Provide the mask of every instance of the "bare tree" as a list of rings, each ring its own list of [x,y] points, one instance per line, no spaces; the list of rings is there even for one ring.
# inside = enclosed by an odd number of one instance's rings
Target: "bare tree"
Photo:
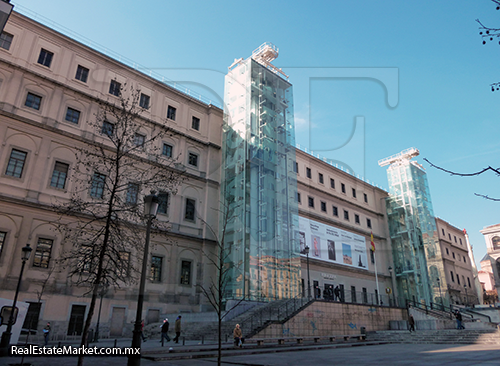
[[[217,364],[220,366],[222,359],[222,321],[229,311],[233,309],[241,303],[242,299],[229,309],[225,309],[225,300],[224,296],[228,285],[230,281],[230,271],[234,263],[230,262],[230,257],[232,249],[231,243],[227,242],[228,232],[228,225],[231,221],[234,215],[235,208],[231,208],[223,205],[223,210],[217,210],[222,215],[220,220],[221,226],[220,231],[216,232],[207,222],[200,218],[203,223],[215,238],[216,247],[213,253],[203,252],[215,269],[215,278],[211,277],[208,286],[199,285],[200,289],[216,312],[218,321],[218,349]]]
[[[448,173],[453,176],[470,177],[482,175],[482,174],[487,172],[490,171],[494,172],[497,176],[500,176],[500,168],[494,168],[490,166],[487,167],[479,171],[471,173],[459,173],[448,170],[441,167],[437,166],[429,161],[426,157],[423,159],[433,167],[437,169]],[[475,193],[476,196],[482,197],[489,200],[496,201],[500,201],[500,198],[495,198],[487,196],[489,195]]]
[[[86,288],[85,294],[91,296],[90,306],[84,325],[81,342],[82,346],[87,344],[87,338],[100,289],[103,285],[118,287],[135,282],[141,264],[131,258],[142,258],[141,250],[144,237],[145,220],[143,216],[143,203],[139,198],[142,193],[148,194],[150,190],[160,191],[160,200],[165,200],[167,194],[175,194],[181,179],[181,172],[173,167],[174,161],[162,158],[159,152],[162,138],[170,132],[166,126],[141,118],[141,114],[148,105],[140,105],[140,91],[124,86],[120,87],[117,103],[102,102],[94,121],[87,122],[94,128],[94,138],[82,147],[76,147],[76,166],[72,175],[73,188],[69,201],[55,206],[56,211],[60,213],[58,226],[63,234],[63,243],[69,243],[70,248],[66,248],[65,253],[59,260],[68,272],[68,277],[75,286]],[[166,231],[167,227],[159,225],[159,232]],[[78,365],[83,365],[83,356],[79,356]]]
[[[479,31],[480,36],[481,34],[483,46],[489,41],[490,42],[495,40],[499,40],[500,45],[500,28],[494,28],[485,26],[479,19],[475,20],[480,24]],[[490,85],[492,91],[500,90],[500,82],[497,82]],[[490,0],[497,5],[495,10],[500,10],[500,0]]]

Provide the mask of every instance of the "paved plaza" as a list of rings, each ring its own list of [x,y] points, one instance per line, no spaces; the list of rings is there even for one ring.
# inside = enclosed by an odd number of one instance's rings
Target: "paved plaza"
[[[476,365],[500,365],[500,347],[483,345],[465,345],[460,346],[432,344],[398,344],[366,345],[358,344],[354,346],[335,348],[327,347],[320,349],[294,351],[289,348],[285,349],[277,348],[275,352],[248,354],[237,356],[227,356],[222,359],[225,366],[235,365],[258,366],[330,365],[334,364],[343,365],[382,365],[386,366],[407,365],[424,365],[428,366],[437,365],[469,366]],[[146,366],[160,365],[171,366],[210,366],[216,364],[216,359],[212,358],[182,359],[163,361],[157,361],[142,359],[141,365]],[[35,366],[57,366],[76,365],[77,357],[54,357],[46,358],[26,357],[25,362]],[[83,365],[102,366],[125,366],[128,360],[124,357],[113,357],[86,357]],[[0,365],[11,365],[18,364],[22,360],[17,357],[0,358]],[[151,352],[157,346],[151,342],[148,348]],[[192,347],[196,345],[174,346],[175,347]],[[260,352],[256,348],[255,352]]]

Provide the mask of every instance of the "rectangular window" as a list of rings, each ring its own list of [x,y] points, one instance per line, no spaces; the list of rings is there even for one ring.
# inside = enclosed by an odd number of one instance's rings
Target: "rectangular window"
[[[341,183],[341,189],[342,193],[346,193],[346,188],[344,183]]]
[[[367,218],[366,221],[367,219],[366,223],[367,221],[367,226],[368,228],[372,228],[371,219]]]
[[[102,124],[101,133],[104,135],[108,135],[106,136],[110,137],[114,135],[114,124],[110,122],[106,121],[103,121],[103,126]]]
[[[312,208],[314,208],[314,198],[312,197],[308,197],[308,206]]]
[[[356,191],[353,187],[352,189],[352,194],[353,198],[356,198]]]
[[[357,302],[356,297],[356,290],[355,286],[351,286],[351,301],[352,303],[356,303]]]
[[[129,183],[128,186],[126,196],[126,202],[124,202],[128,205],[133,205],[137,204],[139,191],[139,185],[136,183]]]
[[[371,262],[373,264],[375,263],[375,259],[374,252],[375,251],[369,250],[370,254]]]
[[[85,83],[87,82],[88,77],[89,73],[89,69],[80,65],[78,65],[76,73],[75,78],[76,79]]]
[[[104,196],[104,191],[106,179],[106,175],[95,172],[93,176],[91,185],[90,196],[102,199]]]
[[[191,262],[189,261],[182,261],[181,264],[181,269],[180,284],[183,285],[190,285],[191,283]]]
[[[449,255],[449,251],[447,247],[446,250],[446,254]]]
[[[335,206],[333,206],[333,215],[338,217],[338,208]]]
[[[449,240],[451,241],[451,234],[448,233]]]
[[[27,153],[16,149],[12,149],[11,153],[5,174],[17,178],[21,178],[27,155]]]
[[[326,202],[321,202],[321,211],[325,212],[327,211],[326,206]]]
[[[47,268],[49,267],[50,257],[53,244],[53,240],[49,239],[39,238],[38,241],[34,256],[33,265],[34,267]]]
[[[41,302],[28,302],[29,306],[24,322],[22,328],[25,329],[31,330],[35,330],[38,328],[38,324],[40,312],[42,304]]]
[[[466,259],[464,255],[463,258],[464,263],[466,263]]]
[[[198,165],[198,155],[193,153],[189,153],[188,160],[188,164],[197,167]]]
[[[298,191],[297,193],[297,202],[300,203],[301,203],[301,195]]]
[[[112,80],[110,81],[109,94],[119,97],[121,93],[121,83],[120,83],[115,80]]]
[[[77,110],[70,107],[68,107],[67,110],[65,118],[65,120],[75,124],[78,124],[80,115],[80,111]]]
[[[2,32],[0,35],[0,47],[6,50],[9,50],[13,39],[13,35],[10,34],[5,32]]]
[[[172,157],[173,147],[174,146],[164,143],[163,146],[162,154],[167,157]]]
[[[163,258],[161,257],[156,256],[152,256],[151,265],[151,281],[154,282],[161,282],[162,276],[162,266]]]
[[[310,168],[306,168],[306,174],[307,178],[312,178],[311,168],[310,170]]]
[[[346,210],[344,210],[344,218],[345,220],[349,220],[349,212]]]
[[[450,271],[451,278],[452,282],[455,282],[454,275],[453,271]]]
[[[455,235],[454,238],[455,243],[457,243],[457,239]]]
[[[139,104],[140,106],[141,107],[145,109],[149,109],[150,101],[150,96],[147,95],[143,93],[141,93]]]
[[[68,173],[69,168],[69,164],[64,163],[56,161],[53,172],[50,185],[55,188],[64,189]]]
[[[461,238],[459,238],[460,245],[463,245],[462,242]]]
[[[455,259],[455,254],[456,253],[452,252],[453,259]]]
[[[335,180],[334,179],[330,179],[330,184],[331,188],[335,189]]]
[[[159,204],[157,213],[158,212],[160,214],[165,214],[165,216],[168,212],[169,198],[169,193],[161,192],[158,195]]]
[[[467,279],[469,288],[471,288],[471,284],[470,279],[468,276]]]
[[[171,106],[168,106],[167,113],[167,118],[172,120],[175,121],[176,117],[176,108]]]
[[[192,129],[199,131],[200,127],[200,119],[196,117],[193,116],[192,119]]]
[[[296,173],[298,173],[298,164],[297,162],[293,162],[293,171]]]
[[[5,232],[0,232],[0,255],[1,255],[3,248],[5,244],[7,233]]]
[[[95,248],[91,245],[86,244],[82,244],[79,255],[80,257],[78,262],[77,267],[81,273],[91,273],[95,269],[94,262],[96,258]]]
[[[187,198],[186,201],[185,209],[185,213],[184,218],[187,220],[194,221],[195,219],[195,200]]]
[[[365,304],[369,303],[368,302],[368,297],[367,290],[366,288],[362,288],[363,302]]]
[[[138,133],[135,133],[134,138],[134,144],[139,147],[144,147],[145,141],[146,136]]]
[[[42,97],[32,93],[28,92],[25,103],[25,106],[38,110],[40,109]]]
[[[457,284],[460,285],[460,277],[457,273],[456,280],[457,278]]]
[[[360,224],[360,218],[358,214],[355,214],[355,222],[356,224]]]
[[[130,252],[121,251],[123,252],[119,252],[120,262],[120,268],[119,272],[122,277],[126,278],[129,276],[130,272]]]
[[[366,193],[364,193],[364,202],[367,203],[368,203],[368,197]]]
[[[442,231],[442,235],[445,235],[445,232],[443,228]]]
[[[319,173],[318,177],[319,181],[319,183],[323,184],[324,182],[324,177],[322,173]]]
[[[53,53],[42,48],[40,52],[39,57],[37,63],[50,68],[51,62],[54,54]]]

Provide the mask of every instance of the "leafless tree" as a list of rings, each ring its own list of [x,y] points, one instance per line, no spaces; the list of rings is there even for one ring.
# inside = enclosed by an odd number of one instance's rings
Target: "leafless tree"
[[[493,40],[498,40],[500,45],[500,28],[487,27],[478,19],[475,20],[480,24],[479,31],[480,36],[481,34],[483,46],[488,42],[495,41]],[[500,90],[500,82],[497,82],[490,85],[492,91]],[[497,5],[495,10],[500,10],[500,0],[490,0]]]
[[[451,171],[435,165],[435,164],[431,163],[428,159],[425,158],[423,159],[433,167],[437,169],[448,173],[453,176],[469,177],[478,176],[489,171],[491,171],[498,176],[500,176],[500,168],[494,168],[490,166],[487,167],[479,171],[471,173],[460,173]],[[500,201],[500,198],[494,198],[484,194],[481,194],[475,193],[476,196],[482,197],[489,200],[496,201]]]
[[[104,286],[118,287],[135,282],[141,263],[131,258],[142,258],[141,250],[144,239],[145,220],[143,216],[143,202],[139,199],[141,192],[146,195],[151,190],[160,192],[160,200],[165,200],[167,194],[173,195],[182,179],[180,170],[174,167],[175,160],[160,157],[161,140],[171,131],[165,126],[140,117],[147,105],[140,105],[141,91],[122,85],[117,102],[101,102],[99,111],[94,120],[88,122],[94,130],[94,136],[82,147],[75,147],[76,155],[76,165],[72,175],[73,188],[69,201],[53,206],[60,215],[58,226],[63,235],[63,242],[69,246],[58,260],[68,272],[68,277],[74,286],[86,288],[86,295],[92,297],[82,333],[81,345],[87,344],[87,339],[100,288]],[[157,225],[157,232],[167,231],[168,227]],[[83,356],[79,356],[78,365],[83,365]]]

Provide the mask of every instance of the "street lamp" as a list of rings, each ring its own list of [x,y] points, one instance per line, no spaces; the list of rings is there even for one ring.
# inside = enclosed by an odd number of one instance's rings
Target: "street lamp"
[[[440,278],[438,276],[437,281],[439,289],[439,293],[442,307],[443,311],[444,309],[443,300],[441,290]]]
[[[394,284],[394,280],[392,276],[392,273],[393,269],[390,265],[388,268],[390,274],[391,280],[392,289],[393,301],[393,306],[396,306],[395,295],[394,288],[395,288]]]
[[[308,298],[311,299],[311,291],[310,280],[309,263],[309,253],[310,249],[309,246],[305,245],[307,246],[304,249],[305,255],[306,253],[307,261],[307,267],[308,285]]]
[[[29,259],[32,249],[28,243],[26,246],[22,248],[22,264],[19,277],[15,294],[6,329],[2,335],[0,344],[0,348],[8,348],[10,344],[10,341],[12,333],[12,327],[16,320],[17,320],[17,312],[15,312],[17,300],[21,284],[22,277],[26,261]],[[14,320],[14,314],[16,317]]]
[[[466,294],[466,304],[465,304],[468,308],[468,299],[467,290],[467,286],[465,283],[464,286]]]
[[[0,33],[3,32],[5,26],[11,13],[13,8],[13,4],[10,4],[10,0],[4,0],[0,1]]]
[[[147,273],[147,268],[149,253],[149,248],[150,234],[152,221],[156,216],[159,204],[159,200],[152,190],[151,194],[144,198],[144,214],[147,220],[146,238],[143,257],[141,276],[137,306],[136,318],[134,326],[132,343],[131,347],[136,349],[141,347],[142,318],[142,314],[144,298],[145,284]],[[128,366],[140,366],[142,356],[133,354],[128,358]]]

